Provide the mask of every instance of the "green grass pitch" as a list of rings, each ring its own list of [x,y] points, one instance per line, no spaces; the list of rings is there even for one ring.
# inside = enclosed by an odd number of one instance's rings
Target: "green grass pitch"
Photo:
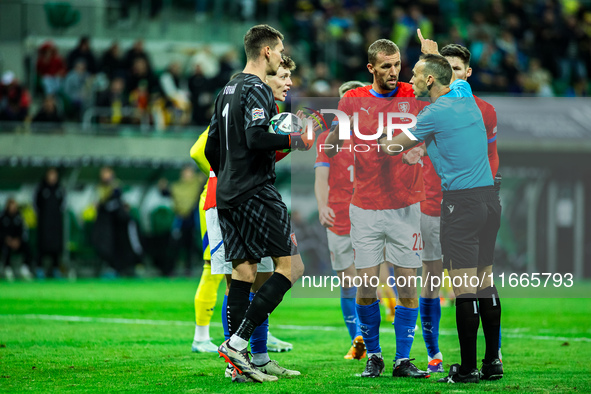
[[[190,280],[120,280],[108,282],[99,280],[74,282],[0,283],[0,392],[48,392],[59,391],[94,392],[255,392],[307,393],[312,392],[475,392],[484,391],[537,392],[591,392],[589,357],[591,353],[591,301],[587,299],[503,299],[503,356],[505,375],[501,381],[464,385],[445,385],[436,383],[437,375],[425,380],[395,379],[391,378],[392,359],[395,353],[395,336],[390,322],[382,321],[381,342],[386,362],[385,374],[379,379],[363,379],[358,376],[364,368],[365,361],[347,361],[342,358],[348,349],[348,336],[343,323],[338,299],[305,299],[288,296],[271,317],[271,330],[277,337],[295,344],[292,352],[270,355],[287,367],[300,370],[303,376],[262,384],[233,384],[223,376],[225,363],[214,354],[193,354],[190,350],[194,328],[193,299],[197,283]],[[455,312],[453,306],[442,310],[440,345],[446,366],[459,361],[459,347],[455,331]],[[426,369],[426,350],[419,329],[411,354],[420,368]],[[223,338],[220,315],[221,296],[210,328],[216,344]],[[479,338],[479,356],[485,352],[482,334]]]

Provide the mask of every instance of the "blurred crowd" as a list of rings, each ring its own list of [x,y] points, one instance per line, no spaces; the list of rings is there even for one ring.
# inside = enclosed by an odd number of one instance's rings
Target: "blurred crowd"
[[[336,95],[336,88],[342,80],[368,80],[366,68],[366,48],[378,38],[391,38],[401,49],[403,69],[399,80],[410,81],[410,71],[420,55],[420,43],[415,33],[419,27],[425,37],[434,38],[441,46],[451,43],[463,44],[469,48],[472,54],[473,75],[470,80],[474,90],[481,92],[519,94],[542,96],[588,96],[591,71],[591,8],[589,3],[574,1],[546,0],[495,0],[483,1],[393,0],[373,1],[355,0],[343,1],[300,0],[286,3],[284,23],[292,56],[296,59],[308,55],[315,73],[302,85],[312,93]]]
[[[277,25],[285,34],[287,51],[298,63],[291,95],[337,97],[339,84],[347,80],[369,81],[366,48],[378,38],[390,38],[400,46],[402,57],[401,81],[409,81],[412,67],[420,55],[420,45],[415,30],[420,27],[425,37],[436,39],[440,45],[459,43],[468,47],[472,54],[470,83],[478,93],[517,94],[532,96],[588,96],[591,71],[591,8],[588,3],[566,0],[491,0],[478,2],[426,0],[300,0],[289,2],[266,1],[214,2],[199,0],[194,3],[197,26],[208,18],[229,24],[233,20],[261,21],[270,15],[269,8],[276,8]],[[219,56],[206,47],[188,54],[189,63],[171,60],[163,70],[156,70],[142,40],[138,40],[130,47],[122,49],[117,41],[102,53],[94,49],[89,37],[82,37],[75,48],[61,51],[49,40],[38,47],[34,65],[36,78],[33,96],[11,71],[5,71],[0,81],[0,121],[12,120],[59,124],[65,120],[78,121],[85,120],[103,124],[139,124],[163,129],[170,125],[207,125],[215,95],[233,73],[242,68],[241,49],[237,48]],[[34,100],[39,110],[29,111]],[[125,7],[136,3],[126,0]]]
[[[237,66],[235,52],[231,51],[218,59],[207,48],[191,53],[186,64],[174,60],[169,63],[165,70],[154,70],[149,52],[145,51],[143,40],[137,40],[125,53],[116,41],[111,46],[99,56],[92,48],[90,38],[82,37],[77,45],[64,58],[53,41],[46,41],[36,51],[34,93],[39,99],[38,110],[31,114],[31,95],[23,83],[16,78],[13,72],[7,71],[3,74],[0,86],[0,121],[28,121],[55,125],[67,121],[89,121],[113,125],[128,124],[155,125],[161,130],[170,125],[206,125],[210,118],[210,108],[218,90],[223,87]]]
[[[94,192],[93,202],[76,215],[68,205],[66,191],[62,185],[58,168],[49,168],[35,190],[31,200],[32,204],[22,201],[20,205],[14,197],[7,198],[0,216],[0,273],[5,279],[12,280],[17,277],[27,280],[66,277],[85,270],[86,274],[111,278],[122,276],[140,276],[145,274],[147,265],[152,268],[152,274],[167,276],[178,275],[193,276],[202,261],[202,250],[198,209],[199,198],[205,181],[205,177],[195,172],[194,165],[187,165],[181,169],[178,180],[169,184],[165,178],[160,179],[156,188],[160,200],[146,215],[143,221],[137,207],[132,207],[125,197],[124,186],[111,166],[101,168]],[[65,251],[70,258],[64,262]],[[20,259],[12,259],[16,254]]]

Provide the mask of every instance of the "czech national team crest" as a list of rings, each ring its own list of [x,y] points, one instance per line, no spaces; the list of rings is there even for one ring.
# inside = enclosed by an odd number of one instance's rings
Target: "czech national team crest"
[[[409,102],[399,102],[398,105],[399,112],[401,112],[408,113],[410,110],[410,106]],[[401,121],[406,122],[411,120],[408,118],[400,118]]]

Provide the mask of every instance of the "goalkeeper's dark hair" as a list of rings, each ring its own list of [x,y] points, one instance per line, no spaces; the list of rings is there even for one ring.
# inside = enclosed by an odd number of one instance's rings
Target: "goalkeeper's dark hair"
[[[400,52],[399,48],[395,43],[390,40],[386,39],[380,39],[372,43],[368,49],[368,62],[373,65],[377,64],[376,63],[378,54],[382,53],[387,56],[390,56]]]
[[[281,67],[290,71],[292,71],[296,69],[296,64],[294,60],[288,56],[286,55],[282,55],[282,60]]]
[[[458,57],[464,64],[467,68],[469,66],[471,58],[471,54],[469,50],[464,46],[457,44],[450,44],[445,46],[441,49],[440,54],[445,57]]]
[[[424,54],[420,56],[420,60],[425,62],[425,66],[423,72],[424,75],[432,75],[439,84],[446,86],[450,84],[453,73],[450,63],[443,56],[434,54]]]
[[[262,48],[268,46],[273,49],[284,37],[281,32],[268,25],[256,25],[249,29],[244,38],[244,44],[247,60],[256,60],[259,56]]]

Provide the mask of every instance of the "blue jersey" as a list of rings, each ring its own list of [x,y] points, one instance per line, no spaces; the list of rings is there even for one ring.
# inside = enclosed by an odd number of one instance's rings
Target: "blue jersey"
[[[450,86],[450,92],[440,97],[433,103],[425,107],[423,111],[418,115],[416,127],[409,131],[420,141],[425,141],[428,154],[438,175],[441,179],[443,191],[468,189],[494,185],[487,152],[487,136],[481,112],[474,99],[470,86],[466,81],[457,79]]]

